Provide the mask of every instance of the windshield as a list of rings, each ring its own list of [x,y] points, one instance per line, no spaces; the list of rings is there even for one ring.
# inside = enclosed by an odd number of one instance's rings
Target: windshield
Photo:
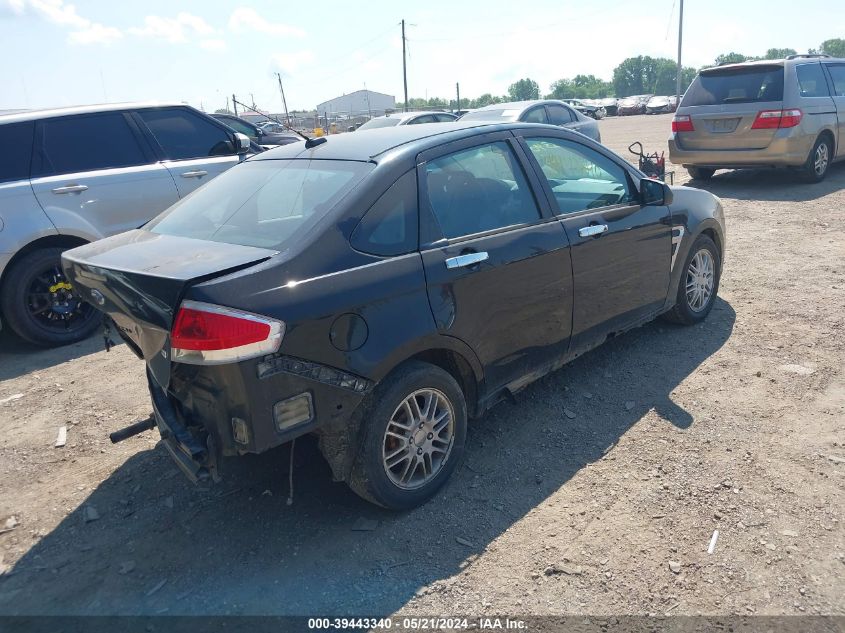
[[[784,70],[782,66],[765,66],[761,67],[744,67],[702,72],[697,76],[683,97],[682,106],[698,106],[740,103],[779,101],[783,99]]]
[[[516,120],[522,110],[516,109],[483,109],[467,113],[461,117],[461,120],[500,120],[505,121]]]
[[[312,160],[264,160],[246,162],[227,171],[193,193],[147,224],[145,228],[155,233],[281,250],[295,238],[302,235],[330,211],[336,203],[360,182],[372,168],[372,164],[355,161]]]
[[[382,118],[375,118],[365,123],[358,128],[359,130],[389,127],[395,126],[399,124],[400,120],[399,118],[384,117]]]

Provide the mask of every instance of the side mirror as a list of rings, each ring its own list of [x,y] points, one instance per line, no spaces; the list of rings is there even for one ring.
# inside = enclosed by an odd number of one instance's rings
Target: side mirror
[[[251,144],[250,138],[240,132],[235,132],[234,137],[234,143],[237,155],[243,155],[249,152]]]
[[[640,192],[641,202],[643,206],[662,206],[671,204],[673,201],[673,192],[669,186],[659,180],[648,178],[644,178],[640,180]]]
[[[256,137],[261,137],[265,135],[266,134],[262,128],[256,128]]]

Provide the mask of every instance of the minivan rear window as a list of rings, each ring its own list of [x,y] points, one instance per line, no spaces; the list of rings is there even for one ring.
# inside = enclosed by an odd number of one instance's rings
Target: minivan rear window
[[[354,161],[290,159],[250,161],[234,167],[212,180],[147,224],[145,228],[156,233],[242,245],[282,250],[320,221],[329,211],[367,175],[373,166],[369,163]]]
[[[783,100],[784,70],[783,66],[755,66],[748,67],[717,69],[704,71],[697,76],[684,95],[681,106],[698,106],[779,101]]]

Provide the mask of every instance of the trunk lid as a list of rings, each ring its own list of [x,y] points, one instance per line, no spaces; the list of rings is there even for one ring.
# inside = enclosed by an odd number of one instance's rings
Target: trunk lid
[[[153,233],[138,229],[67,251],[63,254],[63,267],[68,278],[82,297],[111,318],[122,337],[139,357],[146,360],[156,380],[164,387],[168,386],[170,371],[170,333],[174,318],[186,289],[192,284],[229,273],[263,261],[276,254],[274,250]]]

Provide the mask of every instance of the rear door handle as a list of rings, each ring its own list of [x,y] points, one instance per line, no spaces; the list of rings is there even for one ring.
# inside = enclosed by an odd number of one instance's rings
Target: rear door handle
[[[209,173],[204,170],[197,170],[193,171],[184,172],[180,175],[184,178],[200,178],[207,175]]]
[[[55,188],[50,191],[55,194],[59,194],[78,193],[86,191],[89,187],[85,185],[68,185],[61,187]]]
[[[446,259],[445,262],[447,269],[454,269],[471,266],[479,263],[488,260],[489,256],[487,252],[476,252],[474,253],[469,253]]]
[[[591,237],[598,236],[608,231],[608,225],[591,225],[579,229],[579,237]]]

